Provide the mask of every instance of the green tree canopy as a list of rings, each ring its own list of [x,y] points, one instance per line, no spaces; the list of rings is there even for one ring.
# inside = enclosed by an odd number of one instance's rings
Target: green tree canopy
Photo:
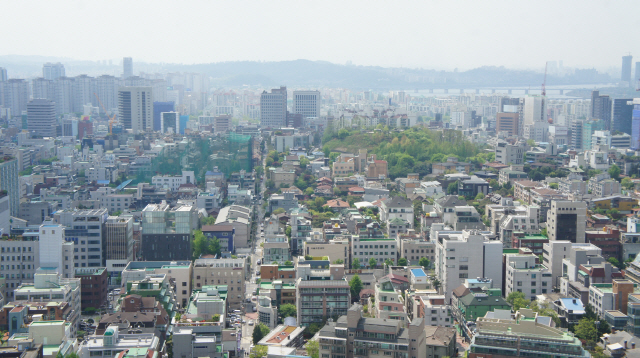
[[[262,358],[267,356],[268,352],[268,347],[264,345],[255,345],[252,350],[250,356],[250,358]],[[254,327],[254,331],[255,333],[255,329]]]
[[[575,327],[574,332],[577,338],[585,340],[589,342],[593,342],[597,341],[598,337],[598,331],[596,328],[595,321],[583,317]]]
[[[308,354],[311,358],[319,358],[319,344],[318,340],[310,340],[305,346],[306,349]]]
[[[516,291],[515,291],[508,294],[506,301],[511,305],[513,310],[517,311],[522,308],[526,308],[529,304],[529,301],[526,300],[525,297],[524,293]]]
[[[619,167],[615,164],[614,164],[609,167],[608,172],[611,177],[612,178],[617,180],[619,177],[621,171]]]
[[[262,323],[257,323],[254,327],[252,337],[254,345],[257,345],[258,342],[268,334],[269,334],[270,330],[268,326],[267,326]]]
[[[427,269],[430,267],[430,260],[427,258],[426,257],[422,257],[419,261],[419,265]]]
[[[377,260],[374,258],[370,258],[369,261],[369,265],[372,269],[373,268],[377,266]]]
[[[296,317],[297,315],[297,309],[295,305],[291,304],[282,304],[280,307],[280,314],[282,318],[291,317]]]
[[[215,237],[211,238],[206,237],[200,230],[196,230],[193,234],[192,249],[192,256],[194,260],[201,257],[203,255],[221,255],[221,248],[219,240]]]
[[[352,262],[352,268],[355,269],[360,269],[361,265],[360,264],[360,260],[358,258],[354,258]]]
[[[407,266],[408,264],[408,262],[406,258],[403,257],[398,260],[398,265],[401,266]]]
[[[353,301],[358,301],[360,292],[363,288],[363,284],[360,278],[356,273],[349,282],[352,298]]]

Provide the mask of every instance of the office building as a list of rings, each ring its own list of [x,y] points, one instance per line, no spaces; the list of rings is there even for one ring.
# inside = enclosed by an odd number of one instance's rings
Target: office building
[[[153,101],[153,131],[161,131],[161,113],[166,112],[175,112],[175,107],[174,102],[165,102]]]
[[[124,57],[123,60],[123,78],[126,79],[133,76],[133,65],[132,58],[130,57]]]
[[[229,131],[230,129],[232,115],[219,115],[214,118],[214,133],[218,134],[219,133],[225,133]]]
[[[106,266],[109,272],[116,274],[121,271],[126,267],[127,263],[134,260],[133,218],[132,216],[109,216],[105,224],[105,254]]]
[[[319,91],[293,91],[293,104],[292,113],[297,114],[301,114],[304,119],[309,118],[315,118],[320,117],[321,100],[321,96]]]
[[[507,165],[517,165],[524,164],[524,157],[527,147],[525,143],[521,141],[514,144],[511,144],[505,141],[499,140],[496,145],[495,150],[495,161]]]
[[[552,200],[550,209],[547,214],[547,230],[549,241],[562,240],[567,240],[573,243],[585,243],[585,238],[587,206],[585,202],[579,201],[574,202],[568,201],[562,201]]]
[[[133,261],[129,263],[122,272],[122,285],[126,287],[128,283],[139,281],[144,281],[146,277],[153,276],[166,275],[170,281],[175,284],[175,290],[176,300],[181,307],[186,307],[192,292],[192,273],[193,269],[191,261],[164,261]]]
[[[17,217],[19,213],[20,197],[19,175],[18,164],[18,160],[15,158],[5,156],[0,163],[0,190],[6,191],[9,195],[9,200],[10,214]]]
[[[527,249],[523,249],[517,254],[507,254],[505,258],[506,265],[505,276],[505,289],[504,293],[505,297],[512,292],[522,292],[527,300],[531,300],[535,299],[537,295],[551,293],[553,288],[552,273],[548,268],[541,264],[536,263],[538,257],[532,252]],[[522,251],[530,251],[525,253]]]
[[[57,223],[62,224],[65,228],[64,232],[66,241],[74,243],[74,267],[103,267],[103,241],[104,225],[108,216],[107,208],[83,210],[65,210],[54,212],[54,218]]]
[[[627,86],[631,86],[632,82],[632,61],[633,57],[631,55],[627,55],[622,57],[621,82],[626,83]]]
[[[285,127],[287,118],[287,90],[284,86],[277,89],[272,89],[270,94],[265,91],[261,94],[260,101],[260,118],[262,128],[270,128],[272,129]]]
[[[179,260],[187,260],[191,258],[191,232],[197,228],[198,222],[197,212],[194,207],[187,205],[180,206],[170,209],[168,205],[164,202],[160,204],[148,204],[142,212],[142,234],[141,255],[143,260],[152,261]],[[175,220],[168,220],[171,216]]]
[[[27,230],[20,235],[11,237],[11,241],[4,237],[0,242],[0,278],[4,279],[4,284],[0,289],[7,303],[14,300],[14,289],[25,283],[32,283],[37,268],[40,267],[40,258],[39,251],[40,247],[39,236],[39,229]]]
[[[61,77],[65,77],[65,69],[63,64],[59,63],[50,63],[48,62],[43,65],[43,75],[44,79],[49,80],[55,80]]]
[[[118,112],[120,120],[126,129],[132,129],[134,133],[141,133],[153,130],[153,99],[151,87],[120,87],[118,94]]]
[[[631,149],[636,150],[640,149],[640,98],[634,98],[633,101],[628,102],[628,104],[633,105],[632,118],[631,143]]]
[[[363,317],[362,308],[359,304],[355,304],[348,309],[347,314],[333,321],[329,321],[318,333],[320,350],[320,357],[347,357],[345,358],[384,356],[400,358],[416,358],[427,357],[427,336],[424,318],[417,318],[407,325],[402,321]]]
[[[56,118],[56,111],[55,104],[49,100],[45,99],[34,99],[27,104],[27,122],[28,130],[32,136],[43,137],[56,137],[56,127],[57,123]]]
[[[591,114],[590,119],[598,119],[604,122],[602,129],[607,130],[611,130],[612,100],[608,95],[600,95],[598,91],[592,91],[591,106]]]
[[[40,240],[39,261],[42,268],[46,268],[62,275],[62,277],[69,278],[73,277],[74,273],[74,243],[65,241],[65,227],[58,224],[44,224],[40,226],[39,242]]]
[[[2,95],[2,102],[4,107],[11,109],[11,115],[14,117],[20,116],[24,110],[26,111],[29,98],[28,93],[28,82],[23,79],[10,79],[0,83],[0,86],[2,86],[2,90],[0,92]]]
[[[632,126],[632,119],[633,105],[628,103],[633,101],[633,99],[614,99],[612,105],[612,130],[622,132],[627,134],[631,134]]]
[[[204,259],[200,258],[195,260],[193,266],[193,281],[195,290],[202,290],[204,286],[213,285],[228,285],[229,289],[227,299],[229,306],[234,309],[239,308],[245,295],[246,288],[247,270],[245,259],[221,258],[223,259]]]
[[[313,323],[320,324],[326,319],[331,318],[335,320],[339,317],[346,315],[351,303],[351,295],[349,283],[345,278],[338,280],[308,280],[303,281],[301,277],[297,279],[296,286],[297,322],[300,327],[307,327]]]
[[[90,307],[97,309],[107,306],[108,274],[106,268],[102,267],[95,267],[93,268],[79,268],[75,269],[75,278],[80,278],[82,286],[81,305],[83,311]]]
[[[178,116],[180,115],[176,112],[163,112],[160,114],[161,118],[161,124],[160,133],[178,133],[178,129],[177,126],[179,121]]]
[[[519,113],[496,113],[496,132],[507,132],[509,136],[517,136],[519,132]]]

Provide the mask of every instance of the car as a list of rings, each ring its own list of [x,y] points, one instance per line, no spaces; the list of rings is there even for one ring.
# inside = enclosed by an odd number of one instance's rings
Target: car
[[[248,325],[253,326],[254,325],[254,321],[252,320],[251,319],[248,323]]]
[[[251,302],[251,299],[250,298],[246,298],[246,302],[249,303]]]
[[[247,322],[243,319],[241,320],[242,324],[245,324]]]
[[[253,306],[253,312],[257,312],[257,307],[255,306]]]
[[[257,299],[256,295],[255,297],[254,295],[251,299],[252,301],[256,301]]]
[[[256,276],[260,276],[260,271],[258,270],[256,270]]]
[[[232,311],[232,312],[237,315],[242,313],[242,311],[240,310],[236,310],[238,309]]]

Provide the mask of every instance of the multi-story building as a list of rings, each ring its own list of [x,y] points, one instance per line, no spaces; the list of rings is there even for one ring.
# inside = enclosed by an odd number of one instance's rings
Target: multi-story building
[[[66,241],[65,226],[57,224],[43,224],[39,226],[39,241],[40,245],[39,252],[39,259],[40,267],[52,271],[56,272],[65,278],[72,278],[74,275],[75,244],[71,241]]]
[[[622,132],[630,135],[632,131],[632,125],[631,121],[632,117],[633,105],[628,103],[633,101],[633,99],[613,99],[612,108],[612,130]]]
[[[80,211],[66,210],[59,211],[54,214],[55,221],[64,226],[65,240],[74,243],[74,267],[104,267],[103,246],[104,226],[108,216],[107,209],[103,209],[79,210]]]
[[[104,255],[108,272],[114,275],[123,270],[129,262],[134,260],[133,218],[132,216],[109,216],[105,224],[105,233],[104,237],[105,249]]]
[[[265,263],[270,263],[275,262],[279,264],[283,264],[286,262],[291,260],[290,247],[286,237],[284,235],[280,235],[275,237],[266,238],[263,247],[263,259]]]
[[[413,205],[411,201],[400,196],[396,196],[391,199],[383,201],[381,210],[381,214],[380,218],[384,221],[389,221],[396,218],[402,219],[408,221],[413,229],[414,220]]]
[[[304,119],[309,118],[315,118],[320,117],[321,102],[321,98],[320,91],[293,91],[293,105],[292,112],[295,114],[301,114]]]
[[[478,358],[490,356],[495,357],[539,357],[550,356],[591,357],[590,353],[583,348],[580,340],[569,333],[560,329],[551,327],[545,324],[539,323],[537,319],[509,319],[480,317],[476,322],[476,333],[472,339],[469,349],[469,358]]]
[[[362,314],[362,306],[355,304],[348,309],[346,315],[328,323],[320,330],[319,334],[320,357],[339,357],[354,358],[371,357],[379,355],[400,358],[412,358],[427,357],[427,337],[424,318],[416,318],[407,327],[400,321],[375,318],[365,318]]]
[[[60,77],[65,77],[65,69],[63,64],[61,63],[52,63],[48,62],[43,65],[43,75],[44,79],[49,80],[55,80],[59,78]]]
[[[484,277],[489,278],[496,282],[502,282],[502,268],[494,263],[502,261],[502,243],[498,241],[489,241],[477,231],[441,231],[434,225],[432,229],[433,233],[432,240],[436,240],[435,253],[436,276],[442,285],[442,291],[448,299],[451,295],[452,290],[460,286],[468,277]]]
[[[5,281],[1,288],[3,297],[8,301],[13,300],[14,296],[13,290],[22,284],[32,282],[37,268],[40,268],[39,253],[39,232],[36,226],[36,229],[25,231],[20,236],[0,237],[0,277]]]
[[[214,129],[216,134],[221,133],[225,133],[229,131],[232,117],[231,115],[219,115],[214,118]]]
[[[83,311],[90,307],[98,309],[105,307],[107,302],[108,278],[108,274],[106,268],[102,267],[94,267],[90,268],[75,268],[75,278],[80,278],[81,282],[81,288],[82,292],[81,299],[81,306]]]
[[[454,319],[453,321],[451,306],[446,304],[444,295],[437,294],[434,290],[425,294],[416,295],[412,301],[413,303],[413,319],[420,317],[424,319],[426,323],[431,326],[452,327]]]
[[[228,285],[229,289],[227,299],[229,306],[234,309],[240,307],[242,301],[245,296],[247,273],[246,261],[243,259],[195,259],[193,266],[193,275],[194,289],[198,290],[207,285]]]
[[[287,91],[286,87],[281,87],[278,89],[272,89],[270,94],[265,91],[261,94],[260,101],[260,120],[262,128],[281,128],[286,125],[287,113]]]
[[[176,301],[180,304],[181,307],[186,307],[192,292],[192,277],[193,267],[191,261],[131,261],[122,272],[122,286],[127,287],[127,283],[142,280],[149,275],[167,275],[169,280],[173,281],[175,288]]]
[[[585,239],[586,221],[587,221],[586,214],[587,208],[585,202],[579,201],[574,202],[553,200],[551,203],[551,207],[547,214],[547,232],[550,241],[561,240],[567,240],[574,243],[584,243]]]
[[[69,329],[70,337],[75,337],[78,329],[78,324],[81,312],[81,278],[64,278],[55,270],[44,268],[39,268],[35,275],[33,284],[23,284],[14,291],[15,301],[35,301],[39,300],[48,301],[66,302],[71,306],[72,310],[66,320],[71,323]]]
[[[400,248],[400,257],[407,259],[407,264],[410,266],[417,266],[422,258],[427,258],[430,262],[434,263],[434,254],[435,242],[428,240],[424,240],[416,238],[406,238],[401,235],[399,240]]]
[[[522,142],[518,142],[514,144],[511,144],[505,141],[498,141],[495,148],[495,161],[507,165],[517,165],[524,164],[524,156],[527,148],[526,144]]]
[[[496,132],[507,132],[509,136],[517,136],[519,132],[519,113],[496,113]]]
[[[23,79],[8,79],[8,80],[0,82],[0,86],[2,86],[2,91],[0,91],[3,97],[2,102],[4,107],[10,109],[11,117],[16,117],[21,116],[22,112],[26,110],[29,99],[28,82]]]
[[[525,253],[507,254],[505,260],[506,264],[505,277],[505,296],[512,292],[521,292],[525,295],[525,299],[533,300],[537,295],[552,292],[552,275],[549,269],[543,265],[535,263],[538,257],[531,252]],[[531,251],[527,249],[521,249],[521,251]]]
[[[629,280],[622,279],[618,280],[615,280],[611,283],[596,283],[589,286],[589,294],[588,301],[594,312],[600,317],[604,317],[605,311],[616,310],[623,312],[621,313],[627,314],[628,303],[629,295],[640,293],[636,283]]]
[[[593,176],[588,182],[588,190],[596,197],[602,197],[620,194],[620,184],[617,180],[612,179],[608,173],[604,173]]]
[[[238,185],[239,189],[255,191],[256,175],[256,171],[248,172],[243,169],[238,172],[231,173],[228,180],[228,185]]]
[[[336,280],[303,280],[299,277],[296,284],[297,322],[300,327],[307,327],[313,323],[320,324],[324,319],[331,318],[335,319],[346,314],[351,302],[351,295],[349,283],[346,279]]]
[[[376,266],[382,266],[386,260],[390,260],[395,264],[397,263],[398,249],[398,243],[397,239],[380,237],[378,238],[361,238],[358,236],[352,236],[352,246],[351,250],[353,259],[358,258],[359,262],[364,266],[370,266],[370,260],[373,258],[376,262]]]
[[[408,318],[404,299],[400,291],[395,289],[389,277],[383,277],[380,281],[376,283],[374,288],[375,296],[375,302],[372,309],[374,314],[378,318],[403,321],[403,326],[408,325],[409,320]]]
[[[132,129],[136,134],[153,130],[153,104],[152,87],[120,87],[118,91],[118,117],[126,129]]]
[[[5,156],[0,159],[0,190],[5,191],[9,196],[9,207],[11,216],[19,216],[20,194],[19,196],[20,190],[18,175],[19,172],[18,167],[18,160],[14,157]]]
[[[152,177],[152,184],[159,188],[167,188],[173,191],[177,191],[181,185],[188,184],[196,184],[196,180],[195,176],[194,171],[182,171],[182,175],[158,175]]]
[[[142,242],[141,249],[143,259],[154,261],[177,260],[186,260],[191,258],[191,231],[197,228],[198,222],[197,212],[193,206],[188,205],[184,205],[169,209],[168,204],[164,203],[158,204],[148,204],[142,212]],[[175,220],[168,220],[171,218]]]
[[[47,99],[32,99],[27,106],[27,124],[29,132],[33,135],[47,137],[56,137],[56,128],[57,122],[56,118],[55,103]]]
[[[123,78],[126,79],[133,76],[133,62],[131,57],[124,57],[123,60]]]

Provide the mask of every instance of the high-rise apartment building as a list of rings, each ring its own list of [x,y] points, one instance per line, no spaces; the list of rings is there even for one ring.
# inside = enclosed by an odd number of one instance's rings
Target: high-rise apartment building
[[[611,130],[611,125],[612,103],[610,96],[601,96],[598,91],[592,91],[591,110],[591,119],[601,119],[604,123],[604,130]]]
[[[532,139],[538,142],[543,142],[547,141],[548,128],[547,111],[547,99],[543,96],[529,96],[524,98],[524,99],[520,115],[524,116],[522,121],[520,121],[524,127],[521,131],[523,136],[527,139]]]
[[[319,91],[293,91],[293,104],[292,113],[297,114],[301,114],[303,118],[307,118],[320,117],[321,100],[321,96]]]
[[[44,78],[37,78],[32,80],[32,94],[34,99],[47,99],[55,102],[55,85],[54,81],[48,80]]]
[[[74,88],[74,96],[73,100],[74,106],[74,112],[83,112],[84,106],[88,104],[92,105],[96,104],[97,105],[94,93],[96,92],[95,83],[95,79],[86,75],[82,75],[74,77]]]
[[[547,231],[549,240],[553,241],[558,240],[567,240],[573,243],[585,243],[586,220],[587,208],[585,202],[579,201],[574,202],[570,201],[562,201],[552,200],[550,209],[547,214]]]
[[[261,121],[262,128],[281,128],[286,125],[287,115],[287,90],[284,86],[277,89],[272,89],[270,93],[264,91],[261,95],[260,99]]]
[[[632,81],[632,61],[633,57],[631,55],[627,55],[622,57],[621,83],[626,81],[627,85],[631,85]]]
[[[628,103],[633,99],[614,99],[612,106],[612,122],[611,126],[613,130],[629,134],[631,134],[632,124],[632,119],[633,105]]]
[[[0,67],[0,82],[4,82],[8,80],[8,77],[6,68]]]
[[[18,162],[17,158],[14,158],[5,156],[0,163],[0,190],[6,191],[9,195],[10,216],[18,217],[19,211],[20,195]]]
[[[132,58],[130,57],[124,57],[123,60],[123,78],[126,79],[133,76],[133,65]]]
[[[35,136],[50,137],[56,137],[56,111],[55,104],[49,100],[45,99],[34,99],[27,104],[27,126],[30,133]]]
[[[65,77],[60,77],[54,81],[55,87],[55,95],[56,111],[57,115],[59,115],[73,112],[74,108],[74,82],[73,78]]]
[[[105,224],[105,254],[106,266],[109,272],[120,272],[126,267],[127,263],[134,260],[133,218],[132,216],[109,216]]]
[[[126,129],[132,129],[134,133],[139,133],[153,130],[153,100],[151,87],[120,87],[118,94],[118,111],[120,120]]]
[[[48,80],[55,80],[61,77],[65,77],[65,69],[63,64],[59,63],[48,63],[50,62],[43,64],[43,77]]]
[[[635,65],[635,73],[633,78],[632,81],[634,85],[640,82],[640,62],[636,62]],[[1,72],[1,68],[0,70]],[[1,77],[1,73],[0,75]]]
[[[23,79],[11,79],[0,83],[2,87],[2,103],[5,108],[10,108],[12,116],[20,116],[26,109],[29,97],[28,94],[28,83]]]
[[[95,79],[95,87],[96,93],[100,99],[100,101],[104,107],[108,110],[116,110],[118,107],[118,91],[121,84],[121,80],[113,76],[106,75],[102,75]],[[104,113],[102,106],[99,106],[99,112]]]

